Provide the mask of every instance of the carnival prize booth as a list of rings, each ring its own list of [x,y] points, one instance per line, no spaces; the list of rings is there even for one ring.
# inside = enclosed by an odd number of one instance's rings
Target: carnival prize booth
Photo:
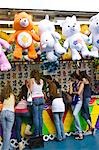
[[[78,17],[75,15],[69,16],[63,13],[63,17],[61,21],[53,20],[50,15],[52,11],[50,12],[44,11],[43,18],[39,19],[36,25],[32,18],[32,11],[23,11],[16,13],[16,10],[9,9],[7,13],[13,14],[11,20],[12,25],[8,25],[8,29],[3,28],[0,32],[0,89],[1,91],[7,81],[10,81],[14,92],[17,97],[21,87],[24,84],[25,80],[30,78],[30,73],[34,68],[38,68],[43,75],[51,75],[53,78],[58,80],[61,86],[61,88],[66,90],[67,84],[71,73],[76,70],[86,70],[87,74],[92,77],[92,86],[93,94],[90,101],[89,106],[93,127],[99,130],[99,45],[98,47],[99,40],[95,38],[95,25],[95,18],[99,18],[99,14],[94,14],[89,18],[87,18],[87,24],[82,23],[78,21]],[[43,112],[43,132],[45,141],[52,140],[54,139],[55,129],[51,107],[45,100],[45,104]],[[74,120],[72,114],[70,110],[69,110],[64,113],[63,121],[65,132],[68,137],[74,132]],[[86,131],[88,127],[83,119],[79,113],[79,115],[83,131]],[[23,120],[22,128],[21,133],[24,139],[24,131],[27,124],[27,120]],[[75,32],[73,37],[72,35],[72,30],[67,28],[72,26],[74,23],[76,27]],[[12,135],[12,139],[15,140],[15,127],[13,127]],[[0,137],[2,140],[2,128],[0,123]],[[0,102],[0,110],[2,110],[2,102]],[[24,23],[24,19],[27,26],[27,28]],[[47,93],[47,87],[45,87],[46,91]],[[10,30],[13,33],[9,33]],[[79,16],[79,13],[76,14]]]

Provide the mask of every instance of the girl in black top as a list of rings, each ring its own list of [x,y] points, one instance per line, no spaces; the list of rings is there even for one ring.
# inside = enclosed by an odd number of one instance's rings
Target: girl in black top
[[[92,133],[93,134],[94,129],[93,129],[90,115],[89,108],[89,102],[91,98],[91,92],[90,77],[85,73],[87,72],[81,71],[80,74],[82,78],[84,85],[83,98],[83,102],[82,106],[81,113],[83,117],[87,123],[89,127],[88,131]]]

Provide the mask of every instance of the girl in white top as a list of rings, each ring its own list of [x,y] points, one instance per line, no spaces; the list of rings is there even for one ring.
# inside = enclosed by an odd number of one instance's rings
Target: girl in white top
[[[33,99],[32,104],[33,102],[32,109],[33,120],[34,126],[34,131],[33,135],[36,136],[42,135],[43,117],[42,119],[42,117],[44,102],[44,96],[42,88],[43,90],[43,81],[40,77],[40,74],[38,70],[33,70],[31,73],[30,85],[28,86],[30,86],[30,90],[32,94],[32,101]]]
[[[15,117],[14,112],[15,98],[12,92],[12,88],[11,87],[10,82],[7,82],[7,83],[4,88],[2,92],[3,100],[4,98],[3,106],[1,114],[1,120],[3,131],[3,143],[2,150],[9,150],[10,148],[10,143],[11,131],[14,123],[14,119]]]

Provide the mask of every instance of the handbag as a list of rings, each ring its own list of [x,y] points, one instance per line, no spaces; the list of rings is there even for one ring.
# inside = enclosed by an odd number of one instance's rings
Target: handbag
[[[62,91],[62,96],[65,103],[72,103],[72,96],[67,92]]]
[[[29,148],[33,149],[31,148],[37,148],[44,147],[44,145],[43,136],[39,136],[35,137],[30,137],[28,142],[29,144]]]
[[[32,94],[29,90],[27,97],[27,105],[32,105]]]

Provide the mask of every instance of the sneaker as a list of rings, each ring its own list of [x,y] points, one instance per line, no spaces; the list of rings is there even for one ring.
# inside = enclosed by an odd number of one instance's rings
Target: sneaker
[[[23,150],[25,147],[22,141],[20,142],[19,143],[19,150]]]
[[[92,135],[92,131],[87,131],[83,134],[86,135]]]
[[[32,132],[30,131],[31,127],[30,125],[27,125],[25,131],[25,135],[29,136],[32,135]]]
[[[90,129],[92,130],[88,130],[83,134],[86,135],[95,135],[96,129],[94,128]]]
[[[76,138],[74,139],[79,140],[83,140],[83,138],[84,138],[82,134],[80,134],[74,137]]]
[[[59,142],[63,140],[61,139],[55,138],[56,139],[54,140]]]
[[[96,131],[96,129],[94,127],[91,131],[93,136],[95,135]]]

